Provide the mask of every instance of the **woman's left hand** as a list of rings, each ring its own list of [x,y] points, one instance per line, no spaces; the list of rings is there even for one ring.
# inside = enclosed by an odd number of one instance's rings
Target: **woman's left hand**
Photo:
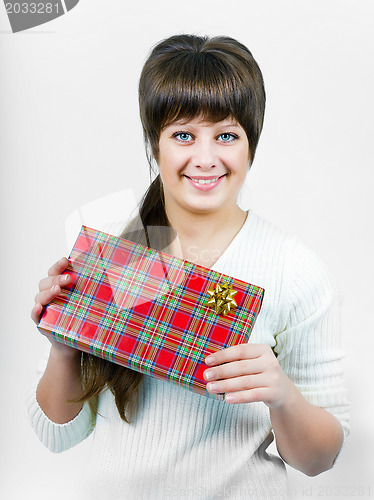
[[[204,372],[204,377],[207,382],[207,390],[211,393],[225,393],[225,401],[229,403],[247,403],[263,401],[270,408],[280,407],[286,404],[287,397],[292,391],[292,383],[283,371],[270,346],[263,344],[241,344],[218,351],[206,358],[206,364],[211,367]]]

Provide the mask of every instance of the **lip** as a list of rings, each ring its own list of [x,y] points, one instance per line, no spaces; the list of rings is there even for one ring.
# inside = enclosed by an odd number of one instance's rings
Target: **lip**
[[[199,190],[204,191],[209,191],[213,189],[219,185],[226,176],[228,174],[223,174],[220,176],[188,176],[184,174],[184,176],[193,187]],[[217,181],[214,182],[210,182],[206,184],[202,184],[193,181],[202,180],[209,180],[217,178],[218,177]]]

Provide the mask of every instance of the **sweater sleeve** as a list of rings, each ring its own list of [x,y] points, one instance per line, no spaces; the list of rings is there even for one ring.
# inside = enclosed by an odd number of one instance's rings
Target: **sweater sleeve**
[[[346,384],[343,371],[343,361],[344,355],[341,345],[341,332],[339,322],[339,310],[335,285],[324,265],[314,253],[298,241],[293,248],[288,264],[290,271],[290,280],[287,285],[286,302],[285,306],[287,312],[285,328],[276,337],[276,345],[274,350],[284,371],[295,384],[308,402],[314,405],[325,409],[335,416],[342,426],[345,438],[349,432],[349,404]]]
[[[88,437],[92,432],[95,426],[96,419],[92,413],[88,402],[84,403],[83,407],[77,416],[72,420],[64,424],[58,424],[50,420],[43,411],[38,402],[36,396],[36,388],[46,365],[47,359],[43,359],[40,363],[36,380],[27,397],[26,405],[26,409],[29,421],[37,436],[46,447],[53,452],[58,453],[62,452],[76,445]]]

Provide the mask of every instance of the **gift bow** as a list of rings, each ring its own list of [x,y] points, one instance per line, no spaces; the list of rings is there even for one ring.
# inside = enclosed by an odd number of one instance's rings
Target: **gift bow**
[[[207,305],[214,308],[217,314],[222,314],[226,317],[232,308],[236,308],[237,304],[234,298],[238,291],[233,290],[231,285],[225,282],[221,286],[218,282],[213,289],[212,288],[207,291],[210,297],[208,301],[207,300]]]

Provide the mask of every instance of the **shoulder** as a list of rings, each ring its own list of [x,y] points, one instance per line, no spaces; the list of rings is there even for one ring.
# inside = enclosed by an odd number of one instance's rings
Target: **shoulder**
[[[248,254],[254,256],[259,254],[265,259],[281,266],[283,270],[293,274],[304,270],[312,272],[328,273],[327,269],[321,258],[296,235],[287,232],[278,227],[273,223],[264,219],[251,210],[248,215],[248,224],[245,225],[241,246],[252,252]]]
[[[295,235],[288,233],[277,226],[273,223],[263,218],[252,210],[250,210],[245,224],[243,227],[243,236],[240,243],[247,248],[254,254],[259,251],[260,253],[268,258],[281,258],[286,254],[292,251],[293,247],[297,244],[298,240]]]
[[[253,240],[253,244],[259,248],[260,252],[270,265],[272,262],[273,272],[277,270],[282,276],[282,280],[287,287],[290,295],[300,295],[303,290],[305,294],[308,291],[324,290],[330,294],[335,286],[333,278],[326,265],[318,254],[308,246],[296,235],[288,233],[280,229],[270,222],[263,219],[256,214],[252,214],[253,221],[246,236],[248,240]]]
[[[330,302],[334,294],[333,280],[325,265],[317,254],[305,244],[295,235],[286,232],[251,211],[238,245],[235,249],[235,255],[227,263],[227,271],[236,277],[264,288],[265,292],[263,308],[267,311],[271,320],[273,332],[280,331],[286,327],[290,317],[296,309],[297,314],[312,314],[312,310]]]
[[[238,244],[235,248],[236,258],[232,263],[243,275],[243,280],[255,279],[269,288],[269,284],[274,285],[275,282],[283,282],[285,277],[291,273],[295,260],[295,256],[298,252],[302,253],[304,246],[296,236],[288,233],[278,227],[273,223],[261,217],[251,209],[241,232]]]

